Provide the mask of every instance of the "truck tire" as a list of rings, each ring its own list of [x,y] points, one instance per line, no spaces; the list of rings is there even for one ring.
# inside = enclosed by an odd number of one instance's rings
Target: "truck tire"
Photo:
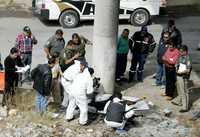
[[[132,25],[139,26],[147,25],[148,21],[149,23],[150,17],[150,16],[147,10],[143,9],[137,9],[134,11],[133,12],[130,17],[130,21]]]
[[[78,12],[76,12],[72,10],[66,10],[68,11],[63,11],[65,12],[61,13],[59,20],[60,25],[64,28],[73,28],[77,26],[79,22],[79,17],[77,13]]]

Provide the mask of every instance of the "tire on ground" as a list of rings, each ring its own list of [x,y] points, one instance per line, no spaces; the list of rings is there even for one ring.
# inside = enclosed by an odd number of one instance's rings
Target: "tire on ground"
[[[64,28],[72,28],[77,26],[79,22],[79,17],[76,11],[71,10],[67,10],[63,12],[62,12],[60,16],[59,21],[60,25]]]
[[[134,11],[133,12],[130,17],[130,21],[132,25],[139,26],[147,25],[150,19],[150,16],[147,10],[143,9],[137,9]]]

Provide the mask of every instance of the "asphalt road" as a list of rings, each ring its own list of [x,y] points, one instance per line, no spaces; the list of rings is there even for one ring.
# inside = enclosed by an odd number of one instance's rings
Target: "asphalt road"
[[[56,29],[61,28],[58,22],[52,21],[54,22],[42,21],[36,17],[26,18],[4,17],[0,17],[0,40],[1,44],[0,47],[0,51],[2,55],[2,60],[9,54],[9,50],[14,44],[15,38],[18,33],[22,31],[23,26],[27,25],[30,26],[31,30],[38,40],[38,44],[34,46],[33,59],[33,67],[39,64],[46,62],[45,53],[44,55],[43,46],[46,40],[55,33]],[[199,68],[200,60],[200,54],[199,56],[200,51],[195,50],[200,42],[200,16],[183,16],[175,18],[177,26],[181,31],[183,36],[183,43],[188,45],[193,62],[193,70],[197,72],[197,73],[200,78],[200,66]],[[84,36],[92,41],[93,37],[93,21],[86,21],[80,23],[79,27],[71,29],[64,29],[64,37],[67,42],[73,33],[78,33]],[[165,16],[163,17],[158,17],[153,20],[152,25],[149,26],[149,32],[153,34],[154,37],[157,42],[159,41],[160,35],[162,28],[167,24],[167,20],[171,17]],[[155,70],[155,57],[156,51],[151,55],[149,56],[146,67],[146,75],[154,74]],[[126,21],[120,21],[119,30],[119,35],[124,28],[130,29],[130,33],[131,35],[136,31],[140,29],[139,27],[135,27],[131,25]],[[90,65],[92,61],[92,47],[88,46],[86,49],[87,53],[86,52],[86,57]]]

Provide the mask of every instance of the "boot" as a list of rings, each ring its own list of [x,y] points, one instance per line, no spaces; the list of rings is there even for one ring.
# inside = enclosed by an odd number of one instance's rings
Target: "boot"
[[[129,77],[128,81],[129,83],[133,81],[134,79],[135,81],[135,72],[131,71],[129,71]]]
[[[137,71],[137,79],[139,82],[143,82],[143,71]]]

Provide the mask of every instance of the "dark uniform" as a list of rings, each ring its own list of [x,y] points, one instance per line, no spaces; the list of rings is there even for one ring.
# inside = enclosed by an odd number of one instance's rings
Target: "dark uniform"
[[[137,71],[137,80],[139,81],[143,81],[143,77],[144,65],[147,57],[149,53],[149,52],[153,52],[154,48],[155,48],[156,44],[152,35],[153,34],[148,33],[147,31],[147,27],[145,26],[143,26],[141,30],[142,31],[139,31],[135,32],[129,41],[129,47],[133,55],[132,57],[130,70],[129,73],[129,82],[131,82],[134,78]],[[133,44],[134,42],[134,46]],[[138,64],[138,68],[137,66]]]

